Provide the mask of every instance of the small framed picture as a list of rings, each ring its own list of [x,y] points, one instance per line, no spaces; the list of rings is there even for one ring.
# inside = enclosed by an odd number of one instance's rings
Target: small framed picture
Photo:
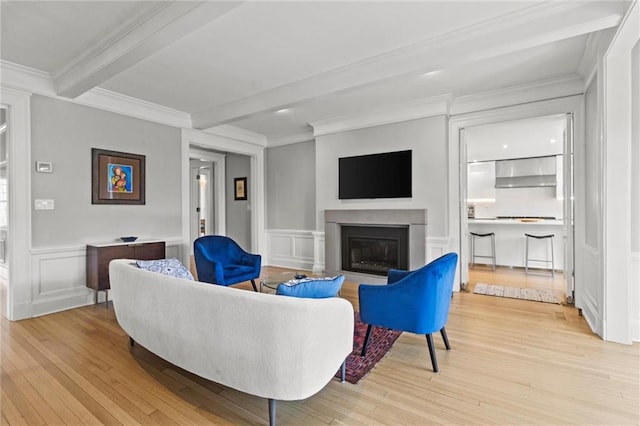
[[[234,199],[237,200],[247,200],[247,180],[246,176],[241,178],[234,178]]]
[[[145,155],[140,155],[92,148],[92,204],[145,204]]]

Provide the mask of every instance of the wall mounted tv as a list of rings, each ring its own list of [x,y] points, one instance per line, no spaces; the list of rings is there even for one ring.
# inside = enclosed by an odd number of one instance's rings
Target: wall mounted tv
[[[339,158],[339,199],[401,198],[412,197],[412,150],[401,151],[367,155]]]

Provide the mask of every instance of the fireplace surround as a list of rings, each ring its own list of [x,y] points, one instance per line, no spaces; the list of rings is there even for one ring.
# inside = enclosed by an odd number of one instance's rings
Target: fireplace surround
[[[342,268],[342,260],[343,252],[341,240],[342,228],[354,226],[391,227],[407,228],[408,233],[408,251],[407,256],[408,264],[406,268],[397,268],[413,270],[425,265],[427,252],[426,230],[427,222],[427,209],[377,209],[375,210],[325,210],[325,273],[330,274],[344,274],[350,280],[372,283],[381,283],[385,282],[382,276],[370,272],[366,273],[361,271],[349,271]]]

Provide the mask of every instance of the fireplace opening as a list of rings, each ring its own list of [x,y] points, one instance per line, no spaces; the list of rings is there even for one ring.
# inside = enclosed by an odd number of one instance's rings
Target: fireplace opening
[[[408,270],[408,226],[397,227],[383,226],[341,226],[341,235],[342,270],[386,276],[389,269],[397,269]]]

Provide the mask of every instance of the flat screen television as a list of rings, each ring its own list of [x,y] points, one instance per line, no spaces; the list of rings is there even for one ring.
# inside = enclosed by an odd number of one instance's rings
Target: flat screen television
[[[339,158],[339,199],[403,198],[412,197],[412,150],[394,152]]]

